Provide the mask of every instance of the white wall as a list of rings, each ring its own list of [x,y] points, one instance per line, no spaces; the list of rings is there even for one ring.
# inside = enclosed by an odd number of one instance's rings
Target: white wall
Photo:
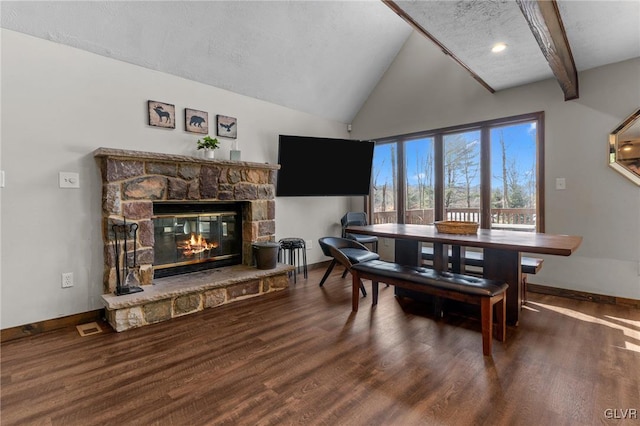
[[[566,102],[557,81],[549,80],[491,94],[451,59],[446,57],[429,41],[414,32],[353,122],[353,136],[357,138],[373,138],[420,131],[538,111],[545,111],[545,178],[546,232],[579,235],[583,237],[583,244],[571,257],[546,256],[541,273],[530,278],[530,282],[556,287],[629,298],[640,299],[640,188],[607,166],[607,136],[617,125],[640,106],[640,58],[580,73],[579,78],[580,99]],[[567,190],[555,190],[555,177],[566,177]]]
[[[347,138],[346,124],[327,120],[191,81],[117,61],[62,45],[3,29],[1,33],[2,68],[0,168],[6,172],[6,186],[0,190],[1,280],[1,302],[0,329],[101,308],[103,261],[101,226],[101,181],[97,164],[92,154],[95,149],[103,147],[188,155],[202,155],[194,148],[199,135],[184,132],[184,107],[208,111],[213,136],[216,113],[238,118],[238,140],[244,161],[276,163],[278,133]],[[309,264],[325,260],[316,240],[324,235],[339,235],[339,219],[349,207],[350,200],[343,197],[311,198],[276,198],[276,238],[296,236],[313,241],[313,248],[308,253]],[[147,126],[147,100],[166,102],[176,105],[177,129],[170,130]],[[81,189],[58,189],[59,171],[79,172]],[[75,287],[61,289],[62,272],[74,272]],[[232,140],[224,140],[217,156],[228,159]]]

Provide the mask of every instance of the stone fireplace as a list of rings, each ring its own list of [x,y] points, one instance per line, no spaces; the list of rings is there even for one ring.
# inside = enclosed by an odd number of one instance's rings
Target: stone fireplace
[[[109,323],[118,331],[161,321],[247,297],[252,297],[288,287],[289,266],[278,264],[274,270],[257,270],[253,265],[252,243],[275,240],[275,182],[278,165],[219,160],[210,160],[193,157],[105,148],[99,148],[94,153],[102,174],[102,231],[104,246],[104,264],[103,295]],[[114,296],[118,274],[113,227],[124,224],[136,224],[135,241],[129,241],[127,252],[119,251],[120,261],[133,266],[143,292]],[[197,243],[189,249],[183,249],[188,236],[211,240]],[[171,239],[181,251],[174,255],[167,246]]]

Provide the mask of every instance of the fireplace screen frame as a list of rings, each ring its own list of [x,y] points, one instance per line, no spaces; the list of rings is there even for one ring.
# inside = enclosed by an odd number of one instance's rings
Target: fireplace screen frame
[[[238,264],[242,264],[242,205],[237,202],[230,203],[216,202],[194,203],[154,202],[152,219],[154,231],[154,274],[156,278],[193,272]],[[186,241],[203,235],[208,240],[209,246],[197,246],[191,255],[184,254]],[[171,252],[175,246],[174,254]]]

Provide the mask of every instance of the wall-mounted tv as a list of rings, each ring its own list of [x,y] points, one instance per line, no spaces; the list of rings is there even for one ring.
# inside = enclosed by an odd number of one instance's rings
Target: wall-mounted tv
[[[280,135],[279,139],[278,162],[281,168],[277,172],[276,196],[360,196],[369,195],[374,146],[374,142],[346,139],[338,139],[302,136]]]

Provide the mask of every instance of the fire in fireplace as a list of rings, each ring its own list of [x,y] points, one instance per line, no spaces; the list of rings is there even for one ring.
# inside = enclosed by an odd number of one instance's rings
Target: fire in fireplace
[[[160,277],[197,271],[242,263],[242,205],[236,202],[230,203],[217,202],[211,203],[188,203],[158,202],[153,204],[154,246],[154,276]]]

